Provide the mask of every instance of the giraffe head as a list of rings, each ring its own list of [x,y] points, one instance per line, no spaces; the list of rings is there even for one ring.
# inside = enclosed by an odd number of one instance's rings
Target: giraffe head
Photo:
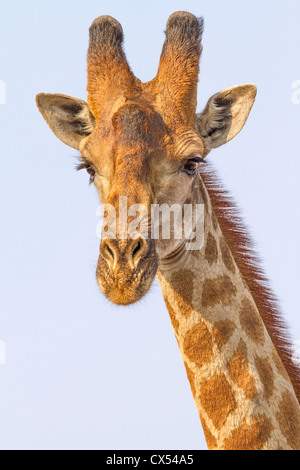
[[[137,301],[148,291],[157,271],[159,259],[168,255],[180,247],[185,240],[152,240],[149,214],[153,204],[183,205],[192,201],[198,167],[203,158],[213,149],[229,141],[242,129],[255,100],[256,88],[252,85],[245,85],[227,89],[213,96],[202,113],[196,115],[197,87],[200,57],[202,50],[201,39],[204,21],[186,12],[176,12],[168,19],[166,30],[166,37],[161,56],[157,75],[151,82],[143,83],[135,77],[129,67],[122,47],[123,33],[121,25],[112,17],[103,16],[96,19],[90,29],[90,41],[88,53],[88,102],[59,94],[37,94],[37,105],[44,118],[56,136],[67,145],[80,150],[82,161],[80,167],[86,169],[98,191],[101,203],[114,209],[116,233],[114,238],[103,235],[101,243],[97,272],[97,281],[104,294],[113,302],[119,304],[129,304]],[[121,234],[121,217],[120,200],[125,201],[128,208],[140,206],[148,210],[140,219],[147,231],[132,237],[128,231]],[[126,212],[128,227],[135,213]]]

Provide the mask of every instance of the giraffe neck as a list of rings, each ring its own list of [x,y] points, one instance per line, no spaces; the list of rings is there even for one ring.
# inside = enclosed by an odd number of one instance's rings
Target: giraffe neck
[[[205,226],[204,247],[198,251],[184,251],[180,257],[168,263],[162,260],[158,274],[158,278],[176,336],[209,449],[300,449],[300,407],[289,377],[271,340],[248,287],[240,272],[223,235],[213,209],[207,190],[200,181],[195,192],[195,203],[205,203]]]

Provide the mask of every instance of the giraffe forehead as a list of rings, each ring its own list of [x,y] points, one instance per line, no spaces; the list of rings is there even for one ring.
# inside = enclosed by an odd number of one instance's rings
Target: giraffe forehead
[[[148,148],[159,147],[163,146],[165,141],[165,136],[169,133],[166,125],[161,115],[150,105],[144,105],[137,103],[129,103],[122,106],[116,111],[112,117],[112,122],[116,138],[123,144],[133,146],[138,145],[142,145]]]
[[[135,148],[139,148],[141,146],[149,151],[152,149],[158,149],[163,150],[168,158],[172,160],[177,156],[179,157],[193,153],[203,153],[203,142],[193,128],[188,126],[180,120],[169,120],[170,116],[166,116],[160,106],[152,99],[144,99],[141,97],[138,101],[126,103],[120,106],[114,113],[112,117],[112,123],[114,131],[114,137],[117,143]]]
[[[117,101],[111,110],[107,110],[102,113],[102,117],[97,122],[95,130],[83,145],[83,151],[85,147],[95,160],[103,161],[106,154],[108,159],[112,161],[113,155],[118,158],[121,155],[150,155],[154,153],[159,153],[161,162],[162,153],[166,156],[166,160],[175,163],[176,161],[193,154],[198,154],[202,155],[204,149],[202,140],[194,130],[181,121],[170,121],[166,117],[153,97],[146,95],[140,95],[134,101],[129,99]]]

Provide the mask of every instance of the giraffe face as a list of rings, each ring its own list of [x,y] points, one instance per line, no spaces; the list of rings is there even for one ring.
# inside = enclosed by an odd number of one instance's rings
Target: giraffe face
[[[97,282],[104,293],[113,303],[128,304],[136,302],[148,291],[155,276],[160,258],[171,255],[184,243],[184,237],[175,237],[171,229],[169,237],[152,237],[150,217],[153,205],[178,205],[181,211],[185,203],[193,203],[195,181],[201,181],[197,176],[201,159],[205,158],[212,148],[218,147],[233,138],[243,127],[254,101],[256,90],[253,84],[231,88],[213,96],[202,113],[196,115],[197,88],[203,21],[186,12],[176,12],[167,21],[166,37],[161,56],[157,75],[154,80],[144,83],[137,79],[129,68],[123,49],[123,31],[121,25],[113,18],[106,16],[96,18],[90,29],[90,40],[88,54],[88,102],[58,94],[37,94],[37,105],[44,118],[56,136],[66,144],[80,150],[82,161],[81,168],[86,168],[98,191],[102,206],[112,208],[107,220],[116,218],[114,238],[105,233],[101,242],[97,273]],[[134,217],[133,213],[126,212],[126,234],[123,225],[124,213],[119,200],[126,200],[127,209],[141,204],[148,214],[142,217],[143,230],[133,238],[127,230]]]
[[[162,231],[158,230],[159,239],[154,239],[152,228],[152,208],[156,205],[161,207],[164,203],[169,207],[175,205],[182,208],[184,204],[192,202],[193,190],[204,149],[203,142],[193,129],[187,126],[179,128],[179,132],[167,125],[162,112],[158,112],[152,102],[141,99],[124,103],[113,112],[107,121],[99,121],[92,133],[82,141],[80,147],[82,162],[81,167],[86,168],[98,192],[105,216],[97,270],[97,281],[102,292],[115,304],[129,304],[137,301],[148,291],[156,274],[160,257],[176,249],[184,239],[174,239],[173,225],[170,226],[170,236],[164,239]],[[129,230],[143,210],[142,225],[136,223],[137,229],[133,234]],[[105,234],[109,224],[115,230],[112,237]],[[121,220],[125,216],[125,233],[123,233]]]

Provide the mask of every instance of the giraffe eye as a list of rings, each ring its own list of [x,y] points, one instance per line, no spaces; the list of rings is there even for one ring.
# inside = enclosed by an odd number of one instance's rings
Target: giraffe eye
[[[205,163],[205,160],[199,155],[201,154],[195,154],[188,160],[187,160],[184,166],[183,171],[185,171],[188,175],[192,176],[195,175],[196,172],[200,163]]]
[[[199,164],[199,162],[193,159],[191,159],[185,164],[184,168],[185,172],[189,175],[193,175],[195,174]]]
[[[77,166],[77,171],[85,169],[90,176],[90,183],[93,183],[96,172],[91,165],[87,162],[83,162]]]
[[[95,171],[92,167],[88,166],[90,167],[86,167],[86,170],[88,174],[92,177],[96,176],[95,175]]]

